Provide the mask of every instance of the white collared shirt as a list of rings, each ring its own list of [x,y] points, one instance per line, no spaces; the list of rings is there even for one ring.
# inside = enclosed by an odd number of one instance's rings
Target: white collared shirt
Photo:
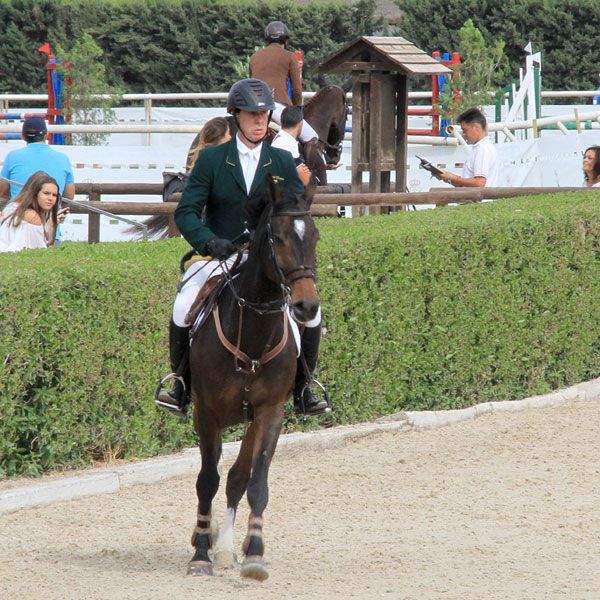
[[[287,132],[282,129],[276,135],[273,139],[271,146],[277,148],[285,150],[291,153],[291,154],[294,159],[299,158],[300,154],[299,153],[298,141],[291,135]]]
[[[252,149],[246,146],[240,139],[238,134],[236,137],[237,148],[240,160],[240,164],[244,177],[247,193],[249,194],[256,171],[259,163],[262,146],[262,142]]]
[[[466,178],[471,178],[480,176],[486,178],[485,187],[493,187],[497,186],[499,173],[499,158],[495,146],[487,135],[472,146],[468,156],[464,163],[462,176]]]

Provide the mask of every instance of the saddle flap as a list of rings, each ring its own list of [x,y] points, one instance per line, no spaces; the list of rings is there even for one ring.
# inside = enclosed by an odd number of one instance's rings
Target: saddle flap
[[[194,325],[192,335],[202,324],[207,315],[210,315],[215,304],[222,290],[227,283],[227,279],[223,273],[219,273],[210,277],[199,291],[197,296],[192,305],[186,317],[186,323],[189,325]],[[200,315],[203,318],[198,322]]]

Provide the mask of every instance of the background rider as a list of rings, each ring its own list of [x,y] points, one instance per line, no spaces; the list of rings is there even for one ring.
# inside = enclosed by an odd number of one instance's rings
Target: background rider
[[[266,26],[264,35],[267,46],[254,53],[250,59],[250,77],[262,80],[274,91],[275,108],[272,115],[272,120],[281,125],[281,114],[285,106],[302,106],[302,89],[300,68],[295,53],[288,50],[289,32],[287,26],[280,21],[273,21]],[[303,142],[307,142],[313,139],[318,139],[317,133],[305,120],[303,122],[299,138]],[[287,79],[291,81],[292,97],[288,94]]]

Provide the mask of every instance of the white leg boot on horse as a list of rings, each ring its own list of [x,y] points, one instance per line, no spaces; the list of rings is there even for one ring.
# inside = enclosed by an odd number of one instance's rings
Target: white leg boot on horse
[[[294,388],[294,406],[296,413],[314,416],[331,411],[328,392],[318,383],[326,397],[320,399],[309,386],[313,382],[312,375],[316,367],[318,358],[321,334],[321,323],[315,327],[306,327],[302,335],[301,342],[301,355],[298,360],[297,371]]]

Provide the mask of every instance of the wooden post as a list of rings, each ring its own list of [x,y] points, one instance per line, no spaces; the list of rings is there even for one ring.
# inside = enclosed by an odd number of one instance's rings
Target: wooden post
[[[352,171],[351,188],[353,192],[362,192],[363,165],[368,162],[368,146],[369,110],[365,110],[368,100],[365,98],[367,94],[370,80],[370,74],[357,71],[353,71],[352,114]],[[353,216],[360,216],[365,214],[367,209],[363,206],[357,206],[353,212]]]
[[[403,75],[397,75],[396,86],[397,91],[396,110],[396,136],[395,169],[396,173],[395,192],[407,192],[407,147],[408,111],[408,94],[407,77]]]
[[[175,222],[174,212],[168,215],[168,223],[167,236],[170,238],[178,237],[181,235],[179,230]],[[177,197],[172,197],[167,198],[167,202],[173,202],[177,204],[181,198],[181,194],[178,194]]]
[[[88,243],[98,243],[100,240],[100,214],[90,212],[88,218]],[[101,194],[97,192],[93,192],[89,194],[89,201],[101,201]]]

